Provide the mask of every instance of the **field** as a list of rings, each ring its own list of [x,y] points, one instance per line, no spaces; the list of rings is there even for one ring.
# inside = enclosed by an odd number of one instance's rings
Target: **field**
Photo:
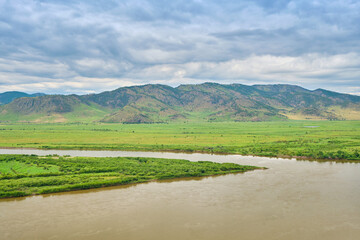
[[[151,181],[152,180],[168,179],[184,177],[200,177],[204,176],[243,172],[256,169],[257,167],[239,165],[230,163],[192,162],[185,160],[165,159],[143,158],[101,158],[69,157],[49,156],[43,157],[24,155],[0,155],[0,198],[26,196],[26,195],[50,193],[118,185]]]
[[[0,147],[52,149],[89,149],[112,150],[159,151],[173,151],[219,153],[234,153],[246,155],[271,156],[283,157],[290,156],[324,159],[335,159],[360,160],[360,121],[281,121],[277,122],[232,122],[212,123],[208,122],[190,123],[148,124],[106,124],[99,123],[79,124],[75,123],[71,124],[0,124]]]

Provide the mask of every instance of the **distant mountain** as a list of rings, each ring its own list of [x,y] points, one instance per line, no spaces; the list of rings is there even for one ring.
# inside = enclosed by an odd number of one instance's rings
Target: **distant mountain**
[[[8,92],[0,93],[0,105],[5,104],[7,104],[11,102],[15,99],[23,97],[33,97],[42,96],[46,95],[42,93],[29,94],[22,92],[14,91],[10,91]]]
[[[360,120],[360,96],[337,93],[321,89],[312,91],[298,86],[281,84],[271,85],[256,85],[250,86],[239,84],[224,85],[215,83],[204,83],[197,85],[181,85],[175,88],[164,85],[152,84],[120,88],[112,91],[103,92],[99,94],[83,95],[50,95],[33,98],[24,97],[16,99],[8,104],[0,107],[0,121],[17,122],[21,121],[32,122],[89,122],[93,121],[106,122],[141,123],[180,121],[263,121],[293,119],[301,119]]]

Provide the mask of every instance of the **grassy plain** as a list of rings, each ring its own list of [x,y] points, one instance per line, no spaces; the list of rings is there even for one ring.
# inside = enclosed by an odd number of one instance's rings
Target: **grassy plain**
[[[183,177],[197,177],[230,173],[238,173],[256,169],[258,167],[246,166],[230,163],[196,162],[192,162],[185,160],[165,159],[143,158],[111,158],[67,157],[51,156],[43,157],[24,155],[0,155],[0,198],[26,196],[26,195],[50,193],[102,187],[134,183],[145,182],[153,180],[178,178]]]
[[[0,125],[0,147],[52,149],[89,149],[112,150],[159,151],[173,151],[219,153],[234,153],[246,155],[271,156],[298,156],[316,158],[359,160],[360,144],[360,121],[280,121],[278,122],[215,122],[152,124],[104,124],[100,123],[78,124],[6,124]]]

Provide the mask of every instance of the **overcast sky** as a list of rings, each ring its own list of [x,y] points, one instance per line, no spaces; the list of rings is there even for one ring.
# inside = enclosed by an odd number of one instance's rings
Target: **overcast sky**
[[[246,1],[208,0],[160,1],[126,0],[116,1],[106,0],[0,0],[0,92],[16,90],[31,93],[36,92],[68,94],[72,93],[83,94],[115,89],[119,87],[151,83],[159,83],[173,86],[206,82],[254,84],[267,84],[282,83],[299,85],[311,89],[321,88],[360,95],[360,0],[299,0],[295,1],[281,0],[252,0]]]

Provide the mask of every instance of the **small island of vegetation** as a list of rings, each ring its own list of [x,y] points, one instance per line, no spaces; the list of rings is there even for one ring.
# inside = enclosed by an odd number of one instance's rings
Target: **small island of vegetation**
[[[136,158],[127,157],[80,157],[58,156],[57,155],[42,157],[34,155],[0,155],[0,198],[17,197],[24,196],[68,191],[103,187],[145,182],[156,180],[167,179],[190,177],[200,177],[232,173],[238,173],[261,168],[252,166],[246,166],[230,163],[217,163],[205,161],[193,162],[186,160],[148,158],[134,157]]]

